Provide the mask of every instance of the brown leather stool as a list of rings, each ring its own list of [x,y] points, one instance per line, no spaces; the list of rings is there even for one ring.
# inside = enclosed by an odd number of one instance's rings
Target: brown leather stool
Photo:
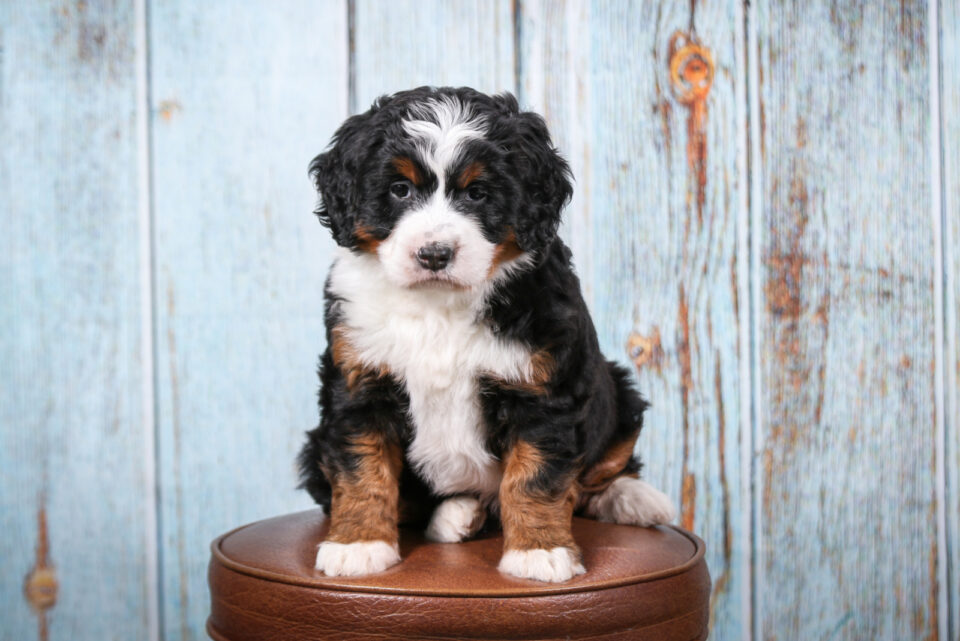
[[[676,527],[641,528],[574,519],[573,534],[582,549],[587,573],[561,585],[509,578],[496,570],[502,550],[502,538],[492,535],[457,544],[427,543],[417,531],[401,530],[402,563],[382,573],[359,578],[329,578],[313,569],[317,544],[326,533],[326,525],[319,509],[256,522],[223,535],[213,542],[209,576],[212,606],[206,629],[215,641],[386,640],[454,639],[695,641],[707,638],[710,584],[702,540]]]

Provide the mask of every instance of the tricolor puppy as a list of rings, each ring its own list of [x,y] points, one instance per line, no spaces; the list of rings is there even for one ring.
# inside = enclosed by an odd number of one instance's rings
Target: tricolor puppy
[[[561,213],[572,192],[568,166],[553,146],[542,117],[521,110],[511,94],[488,96],[467,88],[421,88],[378,99],[368,112],[349,118],[335,134],[331,147],[312,161],[311,172],[322,199],[317,214],[340,246],[325,288],[327,347],[321,358],[320,421],[300,455],[303,485],[330,516],[329,536],[320,544],[315,567],[329,575],[356,575],[381,571],[399,562],[397,522],[423,522],[432,540],[456,543],[478,532],[489,512],[500,517],[506,547],[498,569],[513,576],[559,582],[585,572],[570,526],[574,512],[608,521],[645,526],[672,521],[675,513],[669,498],[638,478],[640,464],[633,454],[646,403],[630,385],[628,372],[603,358],[566,246],[556,235]]]

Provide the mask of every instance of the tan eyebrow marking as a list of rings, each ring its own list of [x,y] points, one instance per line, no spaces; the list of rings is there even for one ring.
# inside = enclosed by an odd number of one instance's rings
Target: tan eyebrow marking
[[[411,159],[407,157],[397,157],[393,159],[392,163],[395,169],[402,175],[408,179],[416,186],[422,186],[422,176]]]
[[[457,185],[460,189],[466,188],[467,186],[482,174],[485,168],[483,164],[479,162],[473,162],[465,168],[458,178]]]

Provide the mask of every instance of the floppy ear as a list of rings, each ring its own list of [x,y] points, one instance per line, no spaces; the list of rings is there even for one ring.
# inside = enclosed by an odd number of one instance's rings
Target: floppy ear
[[[374,114],[381,108],[378,100],[371,109],[364,113],[349,117],[335,134],[328,149],[313,159],[309,167],[309,173],[319,193],[321,200],[315,212],[322,224],[330,229],[335,241],[342,246],[349,247],[355,242],[353,234],[361,201],[361,191],[360,178],[363,174],[365,164],[372,150],[377,146],[380,135],[370,126]]]
[[[520,205],[514,225],[518,244],[525,251],[537,252],[546,248],[556,236],[562,210],[571,197],[573,189],[569,167],[553,145],[545,122],[541,116],[531,112],[520,112],[516,99],[509,93],[494,97],[501,112],[497,125],[501,148],[505,149],[521,191]]]

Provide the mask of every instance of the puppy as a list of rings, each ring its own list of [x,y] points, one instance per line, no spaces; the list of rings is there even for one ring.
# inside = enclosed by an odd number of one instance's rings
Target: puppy
[[[566,245],[556,236],[561,213],[573,190],[568,166],[553,146],[542,117],[520,110],[512,94],[488,96],[468,88],[423,88],[379,98],[367,112],[348,118],[327,148],[309,167],[322,201],[316,213],[340,246],[325,286],[327,348],[321,357],[320,426],[310,432],[299,459],[303,486],[330,516],[329,534],[319,547],[315,567],[330,576],[372,574],[398,563],[398,522],[423,520],[429,539],[456,543],[478,532],[489,512],[499,515],[505,543],[499,569],[507,575],[560,583],[586,571],[570,529],[575,511],[606,521],[644,526],[672,521],[676,511],[667,496],[637,478],[641,463],[632,455],[647,404],[631,386],[628,372],[603,358]]]

